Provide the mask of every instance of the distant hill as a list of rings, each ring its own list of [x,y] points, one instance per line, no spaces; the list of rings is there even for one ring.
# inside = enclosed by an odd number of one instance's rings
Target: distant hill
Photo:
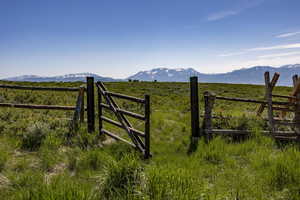
[[[270,71],[271,75],[276,72],[280,73],[279,85],[292,85],[292,76],[295,74],[300,74],[300,64],[295,64],[293,65],[285,65],[280,67],[262,66],[257,66],[249,68],[245,68],[226,73],[210,74],[199,73],[195,70],[191,68],[183,69],[184,68],[176,69],[160,68],[156,68],[151,70],[138,72],[134,75],[129,77],[128,79],[133,79],[145,81],[153,81],[155,80],[163,82],[184,82],[188,81],[190,76],[198,76],[200,82],[226,83],[232,83],[255,84],[264,84],[264,80],[263,75],[265,71]]]
[[[148,81],[152,81],[156,80],[162,82],[185,82],[189,81],[189,76],[198,76],[200,82],[219,83],[231,83],[254,84],[264,84],[264,80],[263,75],[265,71],[269,71],[271,75],[276,72],[280,72],[280,77],[278,85],[292,85],[292,76],[295,74],[300,74],[300,64],[295,64],[293,65],[285,65],[280,67],[262,66],[257,66],[249,68],[244,68],[230,72],[226,73],[209,74],[201,73],[197,71],[192,68],[181,68],[177,69],[161,68],[156,68],[151,70],[145,71],[141,71],[131,76],[126,79],[116,79],[108,77],[103,77],[96,74],[88,73],[83,73],[69,74],[60,76],[44,77],[32,75],[27,75],[15,77],[8,78],[3,80],[16,81],[41,82],[68,82],[85,81],[85,77],[89,76],[93,76],[96,81],[111,82],[133,80]]]
[[[121,79],[115,79],[107,77],[103,77],[96,74],[88,73],[78,73],[74,74],[70,74],[59,76],[44,77],[42,76],[28,75],[13,77],[7,78],[3,80],[12,81],[39,82],[75,82],[80,81],[84,82],[85,81],[87,76],[91,76],[95,78],[95,81],[111,82],[122,81]]]

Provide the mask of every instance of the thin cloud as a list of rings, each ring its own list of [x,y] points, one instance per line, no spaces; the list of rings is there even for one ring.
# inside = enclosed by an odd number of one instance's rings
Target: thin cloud
[[[261,51],[272,50],[276,50],[287,49],[300,48],[300,43],[295,43],[293,44],[284,45],[280,45],[265,47],[261,47],[248,49],[247,51]]]
[[[272,58],[285,57],[291,56],[298,55],[300,54],[300,52],[290,52],[286,53],[276,54],[271,54],[259,56],[260,59],[268,58]]]
[[[208,15],[207,17],[207,21],[213,21],[220,20],[227,17],[237,15],[243,11],[247,9],[255,7],[263,3],[266,0],[243,0],[239,1],[239,4],[235,5],[233,5],[233,8],[226,10],[219,11]]]
[[[242,50],[239,52],[228,53],[220,54],[219,57],[228,57],[242,55],[247,53],[248,52],[264,51],[275,50],[293,49],[300,48],[300,43],[293,43],[295,44],[280,45],[264,47],[251,48],[249,49]],[[282,54],[271,54],[273,55],[277,55],[286,56],[290,55],[288,53],[284,53]],[[268,58],[268,55],[264,55],[267,56]],[[294,51],[293,53],[295,53]]]
[[[215,13],[214,13],[208,16],[207,19],[209,21],[214,21],[222,19],[229,16],[237,15],[240,11],[223,11]]]
[[[300,33],[300,31],[296,32],[293,32],[282,34],[276,36],[276,38],[284,38],[291,37],[297,35],[299,35]]]

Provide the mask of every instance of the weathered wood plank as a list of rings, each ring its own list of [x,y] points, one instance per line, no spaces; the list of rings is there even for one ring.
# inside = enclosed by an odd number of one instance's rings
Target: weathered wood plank
[[[101,116],[101,119],[106,122],[116,126],[120,128],[123,128],[122,124],[118,122],[104,116]],[[130,128],[130,129],[133,133],[138,135],[142,137],[145,137],[145,134],[142,132],[133,128]]]
[[[270,89],[272,93],[273,89],[275,86],[280,76],[280,74],[276,72],[277,73],[274,73],[272,80],[270,84]],[[258,116],[264,111],[265,105],[268,103],[266,102],[264,103],[262,103],[259,108],[257,112],[257,116]],[[265,97],[266,99],[266,95],[265,93]]]
[[[44,87],[30,86],[26,86],[10,85],[0,85],[0,88],[8,89],[12,89],[29,90],[35,90],[52,91],[72,91],[74,92],[79,90],[79,88],[63,87]]]
[[[195,139],[200,137],[199,117],[199,105],[198,86],[198,77],[194,76],[195,77],[190,77],[190,94],[191,112],[191,130],[192,138]]]
[[[20,104],[4,103],[0,103],[0,107],[7,107],[14,108],[35,109],[40,109],[57,110],[75,110],[76,107],[74,106],[67,106],[51,105],[41,105],[25,104]]]
[[[116,111],[119,111],[121,113],[137,119],[144,120],[145,120],[145,116],[143,115],[142,115],[128,111],[124,110],[125,109],[116,108]],[[101,106],[106,109],[113,111],[109,105],[102,103],[101,102]]]
[[[121,98],[124,99],[132,101],[139,103],[145,103],[145,100],[140,98],[135,97],[122,94],[112,92],[108,91],[106,91],[105,94],[107,94],[113,97]]]
[[[265,78],[265,80],[266,100],[268,103],[268,119],[269,128],[272,135],[275,131],[274,121],[273,116],[273,110],[272,93],[272,86],[270,82],[270,77],[269,72],[265,72],[264,76]]]
[[[130,145],[135,148],[136,148],[136,145],[120,137],[115,134],[114,134],[107,130],[103,129],[101,131],[102,133],[107,135],[115,139],[126,143]]]
[[[209,92],[204,92],[204,97],[205,111],[203,123],[203,129],[206,130],[212,130],[212,112],[214,104],[216,97],[215,95]],[[206,137],[208,140],[211,139],[211,134],[208,133],[210,132],[205,132]]]
[[[88,128],[88,132],[91,133],[95,131],[95,108],[94,85],[94,77],[87,77],[87,114]]]
[[[150,97],[149,95],[145,95],[145,111],[144,109],[145,117],[145,147],[144,158],[147,159],[151,157],[150,148]]]
[[[219,100],[234,101],[238,102],[253,103],[263,104],[267,104],[267,101],[259,100],[250,99],[238,98],[228,97],[216,96],[215,98]],[[273,101],[273,104],[276,105],[296,105],[293,103],[287,102]]]

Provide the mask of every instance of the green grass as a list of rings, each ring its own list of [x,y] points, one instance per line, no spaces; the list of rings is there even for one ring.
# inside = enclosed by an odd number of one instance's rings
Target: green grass
[[[241,129],[249,129],[253,131],[251,137],[245,140],[237,140],[217,137],[208,143],[203,140],[199,141],[198,148],[194,153],[188,154],[190,139],[190,118],[189,83],[124,83],[106,83],[107,88],[112,91],[134,96],[141,97],[145,94],[151,94],[151,150],[154,158],[147,160],[143,160],[141,155],[126,144],[110,140],[102,142],[105,138],[98,138],[97,133],[88,134],[85,126],[81,127],[80,131],[69,138],[69,121],[73,113],[69,111],[27,110],[23,109],[0,108],[0,187],[1,199],[48,200],[64,199],[68,200],[95,199],[167,199],[171,200],[175,199],[192,200],[254,199],[295,200],[300,199],[300,153],[298,144],[280,144],[267,137],[261,135],[260,131],[267,128],[267,123],[254,115],[258,105],[243,103],[216,101],[214,113],[225,118],[212,120],[215,128]],[[8,90],[0,89],[0,102],[60,105],[75,105],[77,93]],[[208,90],[222,96],[259,99],[263,99],[264,93],[264,86],[229,84],[199,84],[200,100],[200,112],[204,112],[202,95],[204,91]],[[66,87],[78,87],[83,83],[20,83],[0,82],[8,84]],[[134,103],[118,100],[118,104],[123,108],[139,113],[143,113],[143,108]],[[124,131],[105,123],[104,127],[124,137],[128,137]],[[275,87],[275,94],[289,94],[292,89],[287,87]],[[136,128],[143,130],[143,124],[136,120],[129,118]],[[104,112],[107,116],[116,119],[111,112]]]

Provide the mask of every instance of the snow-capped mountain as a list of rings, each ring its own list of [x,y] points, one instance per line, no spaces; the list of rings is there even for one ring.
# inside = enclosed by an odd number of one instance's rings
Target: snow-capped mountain
[[[91,76],[95,78],[95,81],[113,82],[118,81],[123,81],[119,79],[115,79],[107,77],[103,77],[96,74],[90,73],[77,73],[75,74],[69,74],[58,76],[45,77],[41,76],[29,75],[20,76],[16,77],[12,77],[4,79],[5,80],[12,81],[39,82],[68,82],[85,81],[87,76]]]
[[[280,67],[262,66],[257,66],[249,68],[244,68],[227,73],[209,74],[200,73],[195,70],[191,68],[184,69],[182,68],[178,69],[158,68],[153,69],[148,71],[141,71],[134,75],[129,77],[128,79],[133,79],[145,81],[153,81],[155,80],[163,82],[184,82],[188,81],[190,76],[198,76],[200,82],[228,83],[233,83],[256,84],[264,84],[264,79],[263,75],[265,71],[270,71],[271,75],[276,72],[280,73],[279,85],[292,85],[292,76],[295,74],[300,74],[300,64],[295,64],[293,65],[285,65]]]
[[[279,71],[280,75],[278,85],[292,85],[292,76],[295,74],[300,74],[300,64],[294,64],[292,65],[285,65],[280,67],[262,66],[257,66],[249,68],[244,68],[227,73],[209,74],[200,73],[192,68],[180,68],[176,69],[162,68],[156,68],[151,70],[145,71],[141,71],[131,76],[126,79],[115,79],[107,77],[103,77],[96,74],[88,73],[83,73],[69,74],[60,76],[44,77],[32,75],[28,75],[9,78],[5,79],[11,81],[20,81],[43,82],[66,82],[85,81],[85,77],[89,76],[93,76],[96,81],[112,82],[121,81],[133,80],[148,81],[152,81],[156,80],[162,82],[185,82],[189,81],[189,77],[194,76],[199,76],[199,82],[228,83],[232,83],[255,84],[264,84],[264,79],[263,75],[265,71],[269,71],[272,74]]]
[[[192,76],[196,76],[200,74],[200,73],[195,70],[191,68],[184,69],[184,68],[173,69],[163,68],[157,68],[147,71],[141,71],[134,75],[129,77],[128,79],[133,79],[147,81],[155,81],[153,80],[168,82],[184,82],[188,81],[189,77]]]

